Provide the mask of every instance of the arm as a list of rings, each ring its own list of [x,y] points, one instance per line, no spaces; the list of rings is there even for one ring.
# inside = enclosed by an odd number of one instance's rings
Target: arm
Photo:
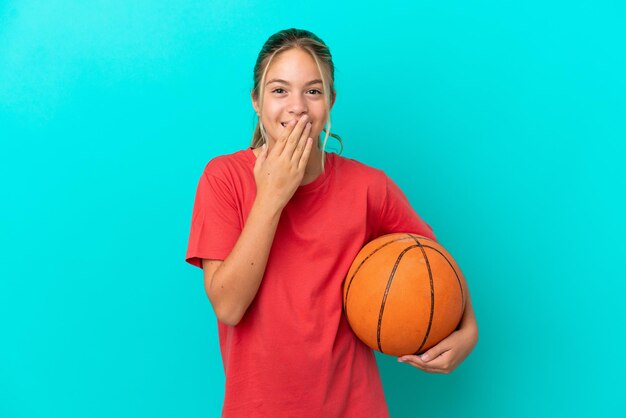
[[[310,154],[313,141],[308,137],[311,127],[310,123],[305,127],[306,115],[297,122],[291,121],[290,126],[291,130],[285,131],[282,138],[271,146],[271,152],[266,145],[257,156],[254,168],[254,174],[256,185],[256,196],[243,228],[229,253],[223,261],[203,260],[202,265],[208,267],[204,274],[205,290],[210,300],[217,317],[220,321],[232,326],[237,325],[256,296],[264,274],[282,210],[287,204],[302,181]]]
[[[274,205],[266,205],[258,196],[252,207],[243,229],[231,252],[223,262],[208,260],[203,260],[203,267],[205,274],[205,290],[218,319],[222,322],[232,326],[236,325],[241,319],[257,294],[263,276],[282,209],[276,209]]]
[[[405,362],[426,372],[447,374],[452,372],[472,351],[478,340],[478,328],[472,305],[470,296],[468,290],[468,298],[462,319],[458,328],[449,336],[420,356],[412,355],[408,355],[398,358],[398,361]]]
[[[478,335],[478,330],[477,323],[472,305],[470,296],[468,290],[468,298],[462,319],[460,324],[457,330],[463,329],[472,334],[477,343]]]

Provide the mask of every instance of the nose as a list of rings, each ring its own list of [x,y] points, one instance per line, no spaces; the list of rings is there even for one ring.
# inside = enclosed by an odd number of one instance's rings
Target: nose
[[[305,99],[301,96],[296,94],[291,96],[289,101],[288,108],[289,113],[298,117],[308,112],[308,108]]]

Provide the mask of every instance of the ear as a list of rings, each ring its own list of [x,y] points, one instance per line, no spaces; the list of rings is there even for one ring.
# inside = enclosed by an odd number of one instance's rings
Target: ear
[[[335,93],[332,98],[330,106],[330,108],[331,110],[335,102],[336,97],[336,93]]]
[[[255,99],[253,94],[251,91],[251,98],[252,104],[256,114],[258,115],[259,111],[258,103],[256,99]]]

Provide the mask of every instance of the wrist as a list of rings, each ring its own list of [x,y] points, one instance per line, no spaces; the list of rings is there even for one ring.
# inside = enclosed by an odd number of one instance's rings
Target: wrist
[[[268,199],[261,196],[262,195],[257,195],[251,209],[251,214],[254,210],[254,212],[265,218],[269,218],[271,220],[278,220],[282,212],[283,207],[275,203],[272,199]]]

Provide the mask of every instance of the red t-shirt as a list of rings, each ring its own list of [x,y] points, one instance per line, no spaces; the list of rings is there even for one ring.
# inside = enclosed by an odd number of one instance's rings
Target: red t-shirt
[[[342,284],[352,262],[361,248],[372,239],[393,232],[411,232],[435,239],[432,229],[415,213],[403,192],[383,171],[334,153],[327,153],[325,169],[313,182],[300,186],[282,212],[259,291],[240,322],[234,327],[218,322],[219,338],[225,376],[225,394],[222,417],[371,417],[389,417],[374,352],[356,337],[342,312]],[[250,147],[231,154],[215,157],[207,164],[200,178],[194,204],[186,261],[201,268],[201,259],[225,259],[237,241],[255,199],[256,187],[253,171],[256,157]]]

